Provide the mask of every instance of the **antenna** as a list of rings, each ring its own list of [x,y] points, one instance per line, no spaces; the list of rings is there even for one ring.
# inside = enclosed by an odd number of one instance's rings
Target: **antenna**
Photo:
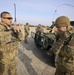
[[[55,15],[58,10],[58,8],[62,7],[60,6],[65,6],[66,5],[67,6],[74,7],[73,5],[69,4],[62,4],[58,6],[57,7],[55,11],[54,10],[53,18],[53,22],[54,20]]]
[[[16,25],[16,5],[14,3],[14,25]]]

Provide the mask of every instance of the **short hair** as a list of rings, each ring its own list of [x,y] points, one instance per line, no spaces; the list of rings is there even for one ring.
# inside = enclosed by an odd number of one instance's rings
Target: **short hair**
[[[9,12],[5,11],[3,11],[0,15],[1,19],[4,15],[9,14],[11,14]]]

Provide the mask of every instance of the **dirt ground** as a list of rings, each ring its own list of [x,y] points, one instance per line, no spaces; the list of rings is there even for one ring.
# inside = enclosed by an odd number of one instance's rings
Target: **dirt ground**
[[[17,69],[18,75],[54,75],[56,68],[55,70],[55,66],[54,68],[53,65],[51,61],[51,59],[47,54],[46,56],[46,51],[45,50],[41,50],[36,47],[34,41],[33,37],[32,39],[31,37],[31,33],[32,31],[35,32],[35,27],[31,27],[30,30],[30,34],[28,38],[28,40],[29,44],[25,44],[23,39],[21,42],[20,41],[18,52],[19,52],[17,60]],[[24,35],[24,30],[23,33]]]

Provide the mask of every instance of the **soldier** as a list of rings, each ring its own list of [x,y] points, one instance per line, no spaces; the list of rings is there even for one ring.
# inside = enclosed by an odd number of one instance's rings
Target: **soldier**
[[[30,31],[29,26],[29,24],[27,22],[25,26],[24,25],[25,35],[25,39],[24,40],[27,45],[28,43],[28,39],[27,41],[29,34],[29,29]]]
[[[11,23],[12,23],[12,19],[13,19],[10,13],[5,11],[1,13],[0,18],[1,16],[0,29],[0,75],[17,75],[16,70],[16,64],[15,60],[17,56],[18,52],[18,51],[17,48],[18,50],[18,45],[19,43],[18,42],[22,40],[22,33],[20,31],[20,27],[18,26],[13,27]]]
[[[51,50],[49,50],[49,54],[54,53],[56,55],[58,55],[58,57],[56,71],[55,75],[74,75],[74,28],[70,25],[70,21],[68,17],[64,16],[61,16],[57,18],[55,22],[55,26],[58,28],[56,29],[60,32],[57,33],[59,38],[58,37],[58,41],[52,46]]]
[[[44,30],[43,29],[40,23],[36,29],[36,34],[38,35],[42,35]]]

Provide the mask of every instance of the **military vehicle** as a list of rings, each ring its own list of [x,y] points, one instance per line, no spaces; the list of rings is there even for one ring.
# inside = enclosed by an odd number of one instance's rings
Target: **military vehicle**
[[[35,34],[35,36],[34,40],[37,47],[44,50],[49,50],[56,41],[56,35],[52,33],[48,34],[39,35]]]
[[[37,35],[36,33],[32,32],[31,31],[31,36],[34,40],[35,44],[37,47],[38,48],[41,50],[46,50],[46,53],[49,49],[50,51],[50,49],[56,41],[57,40],[57,36],[53,33],[45,34],[45,33],[41,35]],[[52,65],[55,66],[55,61],[56,61],[54,53],[51,57],[52,61],[50,61],[54,64]]]

